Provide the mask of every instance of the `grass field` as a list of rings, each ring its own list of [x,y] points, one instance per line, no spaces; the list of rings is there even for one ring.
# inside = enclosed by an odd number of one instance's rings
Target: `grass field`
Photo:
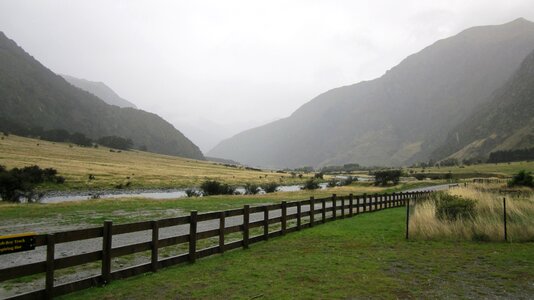
[[[424,173],[446,173],[450,172],[454,174],[463,174],[468,175],[471,177],[477,177],[477,175],[488,175],[492,174],[496,176],[509,177],[512,175],[517,173],[522,170],[530,171],[534,171],[534,161],[527,162],[526,160],[521,162],[516,162],[492,164],[480,164],[467,166],[467,165],[462,166],[440,167],[430,167],[424,169]],[[409,168],[406,170],[421,173],[423,169],[421,168]]]
[[[233,185],[241,185],[248,182],[260,183],[277,182],[284,185],[288,185],[302,182],[306,179],[292,178],[290,174],[277,173],[269,171],[257,171],[240,168],[229,167],[216,163],[156,154],[137,150],[117,152],[110,152],[109,148],[102,147],[96,148],[79,147],[63,143],[56,143],[10,135],[0,141],[0,165],[4,165],[9,168],[36,165],[58,169],[59,175],[66,177],[66,183],[62,185],[55,185],[51,187],[43,187],[43,189],[84,189],[113,188],[120,184],[124,185],[130,181],[130,188],[181,188],[197,186],[206,179],[213,179]],[[95,176],[95,180],[89,180],[89,173]],[[313,174],[304,174],[304,177],[309,177]]]
[[[376,187],[370,184],[354,184],[350,186],[337,187],[324,190],[289,192],[282,192],[260,195],[233,195],[159,200],[138,198],[103,199],[46,204],[33,203],[27,204],[0,203],[0,233],[14,233],[19,232],[21,228],[10,226],[16,224],[39,224],[37,228],[26,228],[43,233],[47,232],[47,223],[57,229],[57,225],[101,225],[104,220],[113,220],[115,224],[130,222],[149,220],[186,214],[193,209],[202,212],[231,209],[241,207],[246,204],[255,205],[279,202],[285,200],[303,200],[313,196],[317,198],[329,196],[335,193],[339,195],[388,192],[399,191],[422,186],[426,186],[429,184],[413,182],[390,187]]]
[[[404,240],[404,209],[400,208],[362,215],[349,219],[332,222],[251,246],[250,250],[238,250],[200,260],[194,265],[187,264],[163,269],[157,273],[144,275],[113,282],[104,288],[93,288],[66,296],[65,299],[293,299],[333,299],[366,298],[390,299],[407,298],[524,298],[531,298],[534,293],[534,243],[495,243],[408,241]]]

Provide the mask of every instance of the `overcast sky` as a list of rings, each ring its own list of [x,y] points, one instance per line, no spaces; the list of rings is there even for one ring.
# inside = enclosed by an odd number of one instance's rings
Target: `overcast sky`
[[[106,83],[120,95],[136,104],[139,108],[159,114],[175,125],[186,123],[209,130],[216,126],[203,121],[208,120],[238,130],[288,116],[301,105],[328,89],[378,77],[409,55],[442,38],[453,35],[470,26],[505,23],[521,16],[534,21],[534,4],[532,0],[390,1],[250,1],[88,1],[46,1],[0,0],[0,29],[37,59],[55,72]]]

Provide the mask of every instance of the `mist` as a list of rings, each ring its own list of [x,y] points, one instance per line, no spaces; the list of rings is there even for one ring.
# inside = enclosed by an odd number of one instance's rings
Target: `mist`
[[[531,1],[460,1],[301,1],[112,1],[0,1],[0,29],[38,60],[54,72],[105,83],[123,97],[136,104],[140,108],[160,115],[181,130],[205,152],[221,140],[244,130],[286,117],[307,101],[329,89],[378,77],[405,57],[440,39],[453,35],[468,27],[489,24],[501,24],[520,17],[534,20]]]

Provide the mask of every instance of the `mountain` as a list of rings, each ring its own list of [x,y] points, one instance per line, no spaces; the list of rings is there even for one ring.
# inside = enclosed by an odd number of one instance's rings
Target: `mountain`
[[[75,86],[83,90],[91,93],[101,99],[108,104],[113,105],[120,107],[126,107],[137,108],[134,104],[122,98],[114,91],[108,86],[101,82],[96,82],[77,78],[72,76],[66,75],[61,75],[66,81]]]
[[[468,159],[487,159],[490,153],[494,151],[529,148],[534,146],[534,51],[527,56],[516,73],[514,73],[507,83],[493,94],[490,101],[479,109],[450,132],[445,143],[432,154],[433,157],[441,158],[445,157],[461,160]]]
[[[500,25],[473,27],[451,37],[441,40],[410,56],[379,78],[327,91],[302,106],[289,117],[239,134],[222,142],[207,154],[211,156],[232,159],[250,165],[281,168],[286,167],[338,165],[346,163],[358,163],[362,165],[399,165],[428,160],[433,152],[444,143],[450,131],[467,118],[474,110],[487,102],[494,90],[504,84],[534,47],[534,23],[523,19]]]
[[[70,132],[80,132],[94,139],[99,137],[113,135],[132,139],[135,147],[146,146],[149,151],[164,154],[180,156],[197,159],[204,159],[203,155],[197,146],[190,141],[170,124],[155,114],[132,108],[122,108],[108,104],[94,95],[75,87],[48,69],[28,54],[13,41],[0,32],[0,130],[4,124],[15,124],[25,128],[40,127],[47,129],[64,129]]]

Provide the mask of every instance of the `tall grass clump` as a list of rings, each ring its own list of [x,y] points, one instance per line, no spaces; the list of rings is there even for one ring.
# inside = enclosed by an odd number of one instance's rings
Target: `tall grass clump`
[[[464,240],[487,241],[502,241],[504,237],[503,195],[484,189],[473,187],[462,187],[450,190],[446,193],[436,193],[424,200],[418,200],[413,206],[410,218],[410,236],[415,239],[436,240]],[[507,220],[508,240],[513,241],[534,241],[534,197],[532,193],[515,197],[507,197]]]

